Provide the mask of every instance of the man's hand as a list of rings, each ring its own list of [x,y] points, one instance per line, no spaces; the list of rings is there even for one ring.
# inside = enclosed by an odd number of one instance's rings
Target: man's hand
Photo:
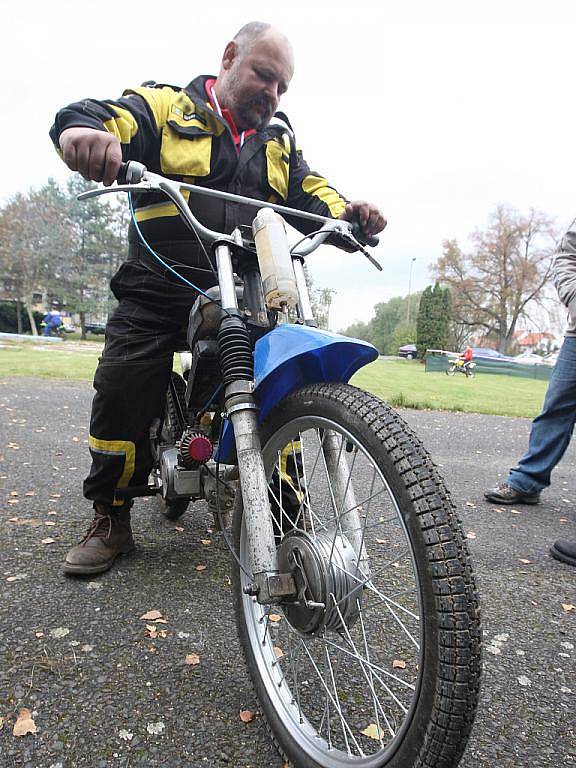
[[[116,180],[122,159],[121,147],[118,139],[108,132],[90,128],[72,127],[63,131],[60,135],[59,141],[65,163],[71,170],[80,172],[85,179],[98,182],[103,182],[105,186],[109,186]]]
[[[375,205],[365,201],[357,200],[359,201],[353,201],[347,204],[345,209],[339,218],[348,221],[358,221],[365,235],[370,236],[376,235],[386,227],[387,221],[385,217]]]

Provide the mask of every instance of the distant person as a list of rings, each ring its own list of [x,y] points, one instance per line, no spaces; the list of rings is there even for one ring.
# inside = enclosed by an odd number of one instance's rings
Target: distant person
[[[57,305],[52,305],[52,309],[45,315],[42,322],[43,328],[43,336],[47,337],[57,335],[61,325],[62,325],[62,317]]]
[[[467,346],[464,352],[459,355],[460,358],[464,360],[464,369],[468,370],[473,359],[473,351],[471,347]]]
[[[515,468],[510,469],[507,480],[495,488],[485,493],[485,497],[488,501],[499,504],[539,504],[541,491],[550,485],[551,472],[561,459],[569,445],[576,420],[576,219],[562,240],[556,255],[554,266],[554,281],[561,300],[569,310],[569,321],[565,336],[546,394],[542,411],[533,421],[529,438],[528,449]],[[552,556],[563,562],[576,566],[576,541],[560,539],[549,549]]]

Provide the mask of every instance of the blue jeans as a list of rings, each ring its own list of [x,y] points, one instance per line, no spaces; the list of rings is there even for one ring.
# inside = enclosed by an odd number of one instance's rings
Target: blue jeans
[[[560,351],[546,394],[542,411],[532,423],[527,452],[521,458],[517,467],[510,470],[507,482],[516,490],[529,495],[536,494],[550,485],[551,472],[561,459],[570,443],[576,419],[576,338],[566,337]]]

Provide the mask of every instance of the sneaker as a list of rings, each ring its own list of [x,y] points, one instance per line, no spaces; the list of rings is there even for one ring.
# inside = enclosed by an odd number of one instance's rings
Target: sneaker
[[[505,482],[495,488],[485,493],[484,496],[488,501],[500,504],[538,504],[540,501],[540,493],[531,495],[520,492]]]
[[[550,554],[556,559],[570,565],[576,566],[576,541],[570,541],[563,539],[558,539],[550,549]]]
[[[67,554],[63,568],[64,573],[74,575],[92,575],[104,572],[111,568],[116,558],[121,554],[126,554],[135,548],[131,529],[130,516],[131,503],[127,503],[118,508],[111,505],[94,502],[94,518],[86,533],[78,544],[71,549]]]

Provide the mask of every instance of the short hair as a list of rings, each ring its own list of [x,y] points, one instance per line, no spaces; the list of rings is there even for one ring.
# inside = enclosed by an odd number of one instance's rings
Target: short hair
[[[236,42],[240,51],[243,52],[250,47],[253,42],[271,28],[272,24],[257,21],[253,21],[244,25],[236,34],[233,38]]]

